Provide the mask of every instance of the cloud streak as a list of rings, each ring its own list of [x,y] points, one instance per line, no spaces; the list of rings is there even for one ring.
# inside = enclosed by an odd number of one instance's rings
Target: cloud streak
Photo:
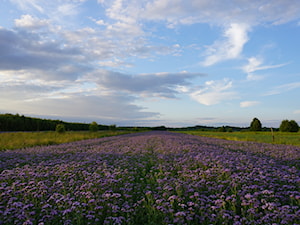
[[[260,102],[258,101],[242,101],[244,102],[240,102],[240,107],[243,108],[252,107],[260,104]]]
[[[254,72],[262,70],[273,69],[282,67],[288,65],[289,63],[278,64],[274,65],[263,65],[263,59],[255,57],[252,57],[248,58],[248,64],[243,67],[242,69],[246,74],[247,72],[247,79],[250,80],[258,80],[262,79],[262,77],[254,74]]]
[[[294,83],[290,83],[281,85],[275,87],[271,90],[266,93],[265,92],[265,96],[275,95],[280,94],[286,92],[293,91],[291,90],[299,89],[300,87],[300,82],[292,82]]]

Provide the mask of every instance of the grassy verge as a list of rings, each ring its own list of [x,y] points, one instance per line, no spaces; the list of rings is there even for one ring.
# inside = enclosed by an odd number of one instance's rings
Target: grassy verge
[[[15,149],[35,146],[40,145],[47,145],[58,144],[88,139],[98,138],[124,134],[131,133],[134,131],[100,131],[96,132],[80,131],[75,131],[77,132],[72,131],[66,132],[61,134],[53,131],[49,131],[45,132],[14,132],[0,133],[0,150],[11,149]]]
[[[180,133],[183,133],[201,136],[211,137],[237,141],[251,141],[265,143],[281,144],[294,145],[300,145],[300,133],[290,133],[278,132],[274,132],[274,136],[273,137],[271,132],[226,132],[204,131],[183,131]]]

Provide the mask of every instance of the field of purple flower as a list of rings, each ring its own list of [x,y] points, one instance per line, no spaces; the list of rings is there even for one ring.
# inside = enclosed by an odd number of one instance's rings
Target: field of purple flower
[[[145,224],[300,224],[300,147],[246,142],[238,142],[174,133],[156,131],[80,141],[73,143],[0,152],[0,224]]]

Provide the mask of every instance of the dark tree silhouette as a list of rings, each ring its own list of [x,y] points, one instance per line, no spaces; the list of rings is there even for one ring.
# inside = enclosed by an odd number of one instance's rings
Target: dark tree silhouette
[[[254,118],[251,123],[250,126],[250,130],[253,131],[261,131],[262,129],[262,125],[259,119],[255,118]]]

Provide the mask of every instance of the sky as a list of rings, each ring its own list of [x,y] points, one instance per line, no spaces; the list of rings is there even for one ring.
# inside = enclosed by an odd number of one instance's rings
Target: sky
[[[100,124],[115,124],[119,126],[158,126],[181,127],[199,125],[218,126],[222,125],[241,126],[249,126],[253,118],[257,117],[264,126],[278,127],[283,119],[296,120],[300,125],[300,0],[294,0],[126,0],[0,0],[0,113],[8,113],[45,118],[88,123],[95,121]]]

